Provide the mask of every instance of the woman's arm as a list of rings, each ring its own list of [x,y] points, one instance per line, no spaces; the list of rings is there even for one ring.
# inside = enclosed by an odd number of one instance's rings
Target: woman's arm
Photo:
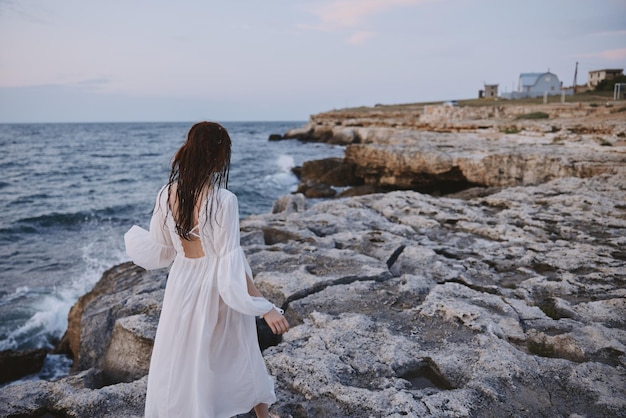
[[[262,316],[274,334],[283,334],[289,330],[289,324],[285,317],[275,308],[273,308]],[[251,296],[256,297],[263,297],[263,296],[254,284],[251,278],[246,274],[248,292]]]
[[[263,297],[263,296],[254,284],[254,283],[250,277],[246,274],[247,283],[247,287],[249,295],[256,297]]]

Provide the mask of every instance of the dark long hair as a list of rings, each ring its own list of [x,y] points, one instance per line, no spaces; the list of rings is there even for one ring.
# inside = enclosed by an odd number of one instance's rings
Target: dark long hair
[[[199,122],[192,126],[188,133],[186,142],[177,152],[173,160],[167,188],[168,192],[168,206],[172,209],[178,235],[184,239],[191,240],[190,233],[195,226],[194,221],[195,210],[199,201],[209,189],[227,188],[231,153],[231,140],[226,129],[216,122]],[[210,217],[218,193],[212,193],[210,208],[205,214]],[[172,197],[170,191],[173,184],[176,184],[176,199],[174,208],[171,201]],[[207,210],[209,206],[209,199],[207,199]]]

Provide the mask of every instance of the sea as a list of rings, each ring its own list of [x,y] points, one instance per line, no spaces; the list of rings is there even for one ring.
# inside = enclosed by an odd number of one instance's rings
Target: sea
[[[124,251],[123,235],[134,223],[147,229],[157,191],[167,181],[174,152],[181,146],[192,123],[110,123],[0,124],[0,268],[0,350],[23,350],[35,348],[51,349],[66,331],[68,311],[79,297],[89,291],[108,268],[129,260]],[[308,160],[343,156],[344,149],[340,146],[291,140],[268,141],[270,134],[284,134],[287,130],[305,125],[304,121],[289,122],[223,122],[233,142],[229,187],[239,198],[240,217],[269,212],[275,200],[294,191],[299,183],[291,169]],[[31,379],[53,380],[67,374],[72,361],[64,356],[48,354],[43,370]]]

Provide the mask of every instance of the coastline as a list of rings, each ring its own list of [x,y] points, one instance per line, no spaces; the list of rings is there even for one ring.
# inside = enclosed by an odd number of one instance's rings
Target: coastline
[[[626,113],[598,106],[570,104],[500,109],[433,106],[430,110],[370,108],[313,115],[308,125],[284,135],[289,138],[347,144],[340,172],[330,181],[327,168],[302,180],[332,188],[371,186],[369,192],[385,189],[386,193],[327,200],[311,205],[302,193],[279,198],[271,213],[241,219],[242,242],[262,292],[285,309],[294,327],[281,344],[264,351],[269,370],[276,377],[279,402],[272,409],[283,416],[378,416],[484,416],[496,409],[505,415],[532,416],[558,415],[617,416],[625,409],[626,295],[624,280],[626,233]],[[71,309],[65,349],[73,352],[75,374],[56,382],[29,382],[0,389],[6,415],[38,416],[41,411],[78,416],[141,416],[145,378],[166,272],[146,272],[128,263],[107,271],[95,288]],[[444,181],[457,186],[445,197],[432,192]],[[535,112],[547,113],[546,119],[529,120],[518,117]],[[353,174],[352,184],[334,184],[346,178],[346,171]]]

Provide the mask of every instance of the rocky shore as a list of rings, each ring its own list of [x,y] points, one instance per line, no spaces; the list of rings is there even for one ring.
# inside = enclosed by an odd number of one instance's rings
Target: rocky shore
[[[559,105],[458,107],[438,106],[407,107],[400,111],[383,107],[326,113],[313,116],[307,126],[287,132],[284,137],[346,145],[345,158],[308,162],[303,165],[300,191],[309,197],[330,197],[337,194],[335,187],[353,186],[351,190],[338,191],[339,196],[403,189],[431,193],[445,194],[473,187],[502,187],[539,184],[553,179],[567,177],[589,177],[606,173],[625,174],[623,148],[626,144],[626,112],[612,107]]]
[[[300,171],[302,192],[280,198],[269,213],[241,220],[242,242],[262,293],[285,309],[293,328],[280,343],[263,351],[280,399],[271,409],[281,417],[625,417],[626,403],[626,114],[617,107],[548,105],[531,107],[380,107],[330,112],[313,116],[309,124],[282,137],[346,144],[345,159],[306,163]],[[148,364],[167,272],[148,272],[129,263],[110,268],[91,292],[80,299],[70,313],[68,331],[59,349],[74,357],[73,374],[56,382],[27,382],[0,389],[0,415],[10,417],[129,417],[142,415]],[[347,196],[313,203],[305,194],[316,197],[325,190],[327,196]],[[523,116],[542,111],[548,118],[528,119]]]

